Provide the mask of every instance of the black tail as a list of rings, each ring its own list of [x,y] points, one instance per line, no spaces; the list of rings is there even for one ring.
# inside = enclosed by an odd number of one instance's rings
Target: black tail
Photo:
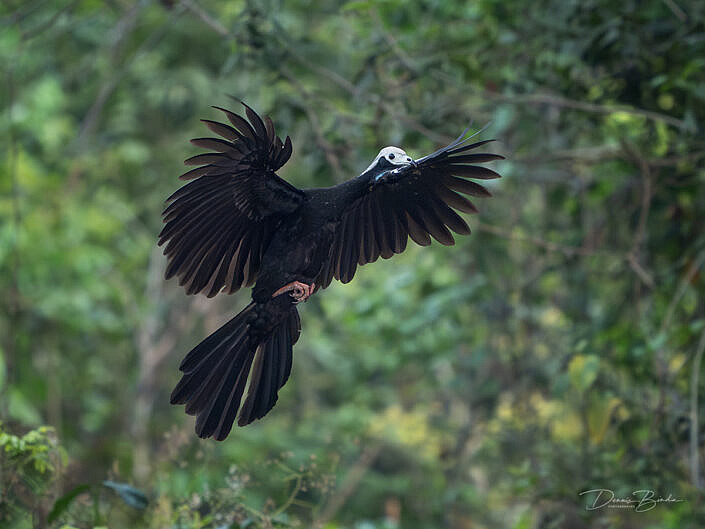
[[[241,312],[189,352],[180,365],[180,369],[184,374],[171,395],[171,404],[186,404],[185,412],[197,416],[195,431],[202,438],[213,437],[217,440],[224,440],[229,433],[240,408],[238,425],[244,426],[266,415],[276,402],[278,391],[288,380],[292,363],[292,346],[298,339],[300,332],[300,319],[295,306],[285,300],[286,305],[282,305],[281,299],[288,296],[281,296],[265,304],[251,303]],[[254,361],[248,392],[241,409],[240,402]]]

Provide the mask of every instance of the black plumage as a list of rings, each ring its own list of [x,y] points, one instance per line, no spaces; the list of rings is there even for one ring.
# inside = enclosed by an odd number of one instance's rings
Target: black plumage
[[[186,412],[197,416],[196,431],[200,437],[226,438],[237,416],[241,427],[264,416],[275,404],[279,389],[287,382],[292,366],[292,345],[297,341],[301,329],[296,303],[327,287],[334,278],[346,284],[353,279],[357,267],[404,251],[409,237],[422,247],[431,244],[431,237],[444,245],[454,245],[453,233],[464,235],[471,231],[457,211],[474,214],[478,209],[464,196],[487,197],[491,193],[474,181],[500,177],[496,172],[476,164],[503,158],[496,154],[471,152],[493,140],[470,143],[465,132],[451,144],[415,161],[398,148],[385,147],[368,169],[356,178],[329,188],[298,189],[276,175],[292,154],[291,139],[280,140],[269,117],[262,118],[243,102],[246,118],[219,107],[231,125],[203,119],[207,127],[222,138],[198,138],[191,143],[212,151],[189,158],[185,164],[198,166],[180,177],[189,182],[169,197],[163,215],[165,224],[158,241],[168,259],[166,278],[177,276],[189,295],[201,292],[211,297],[222,291],[229,293],[254,284],[250,305],[188,353],[180,366],[183,376],[170,397],[173,404],[186,404]]]

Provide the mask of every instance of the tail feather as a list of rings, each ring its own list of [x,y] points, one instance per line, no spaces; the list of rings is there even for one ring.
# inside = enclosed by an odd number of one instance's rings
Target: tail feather
[[[249,387],[247,396],[241,410],[238,421],[238,426],[244,426],[261,417],[259,413],[259,408],[265,406],[264,400],[265,396],[269,396],[271,388],[270,382],[272,366],[273,362],[264,362],[265,352],[268,348],[269,343],[263,347],[261,346],[257,349],[251,374]]]
[[[237,336],[229,349],[219,352],[221,361],[214,365],[207,364],[197,371],[192,374],[191,378],[197,380],[200,375],[202,382],[192,394],[190,400],[185,409],[186,413],[192,415],[198,414],[207,408],[213,399],[214,388],[218,383],[219,378],[226,382],[227,378],[224,374],[235,362],[247,352],[248,344],[243,342],[247,342],[246,329],[243,329]]]
[[[229,433],[236,418],[238,409],[247,381],[247,376],[252,360],[251,354],[246,358],[247,366],[241,370],[225,405],[224,410],[214,432],[214,436],[216,440],[224,440]]]
[[[276,403],[278,398],[278,391],[287,381],[291,372],[292,360],[291,348],[298,340],[301,328],[298,312],[294,310],[286,321],[279,325],[263,345],[258,348],[247,396],[242,408],[238,422],[238,426],[244,426],[266,415]]]
[[[290,342],[293,346],[298,340],[301,332],[301,323],[299,315],[297,311],[294,311],[292,315],[288,320],[288,326],[286,330],[285,344]],[[279,381],[279,388],[283,387],[290,375],[292,366],[292,355],[288,354],[280,349],[280,356],[281,364],[283,367]]]
[[[202,362],[211,356],[210,355],[222,347],[230,343],[232,335],[247,325],[247,317],[254,308],[255,303],[251,303],[246,308],[215,332],[205,339],[189,352],[180,364],[179,369],[185,373],[190,373]]]
[[[202,438],[213,437],[217,440],[224,440],[231,430],[245,385],[252,361],[252,354],[250,350],[241,350],[232,360],[228,369],[224,370],[219,384],[210,396],[211,400],[207,408],[198,415],[196,423],[196,433]]]
[[[180,369],[184,375],[171,394],[171,404],[187,404],[187,413],[194,414],[202,408],[196,405],[199,396],[210,386],[209,382],[222,371],[223,363],[228,360],[230,349],[240,344],[247,329],[245,318],[242,318],[240,313],[190,351],[182,363]]]
[[[292,362],[292,346],[298,339],[300,332],[300,320],[296,308],[285,300],[286,304],[276,307],[266,307],[253,303],[190,351],[181,363],[182,378],[172,392],[171,404],[186,404],[185,412],[197,416],[196,431],[201,438],[213,437],[220,441],[227,437],[240,410],[238,425],[243,426],[266,415],[276,403],[279,390],[289,378]],[[249,387],[244,403],[240,406],[249,376]]]

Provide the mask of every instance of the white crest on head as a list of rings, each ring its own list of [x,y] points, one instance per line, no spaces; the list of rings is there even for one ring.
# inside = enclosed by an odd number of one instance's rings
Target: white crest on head
[[[385,158],[390,163],[394,165],[404,165],[413,161],[411,157],[406,154],[404,150],[394,146],[389,146],[380,150],[378,154],[370,165],[364,172],[368,171],[376,165],[381,158]]]

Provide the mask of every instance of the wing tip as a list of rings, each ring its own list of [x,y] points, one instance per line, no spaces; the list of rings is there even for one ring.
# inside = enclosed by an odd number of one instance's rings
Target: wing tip
[[[241,104],[245,105],[244,101],[238,97],[231,94],[224,94],[228,97],[234,101]]]

